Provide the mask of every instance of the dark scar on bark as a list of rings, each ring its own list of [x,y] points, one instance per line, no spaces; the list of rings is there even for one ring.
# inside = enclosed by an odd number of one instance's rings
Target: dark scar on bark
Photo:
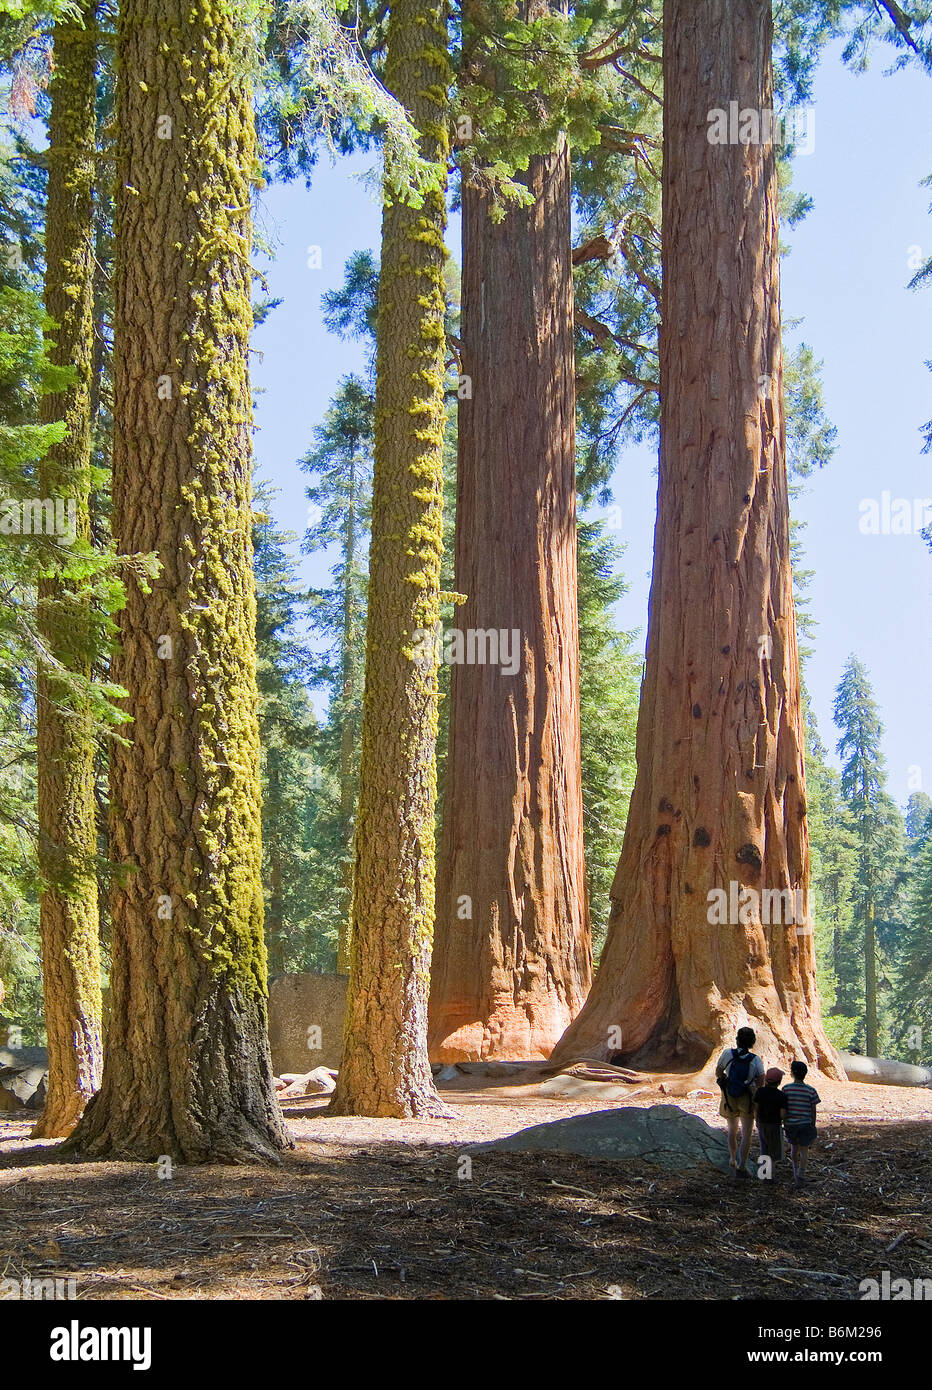
[[[741,863],[748,865],[752,867],[759,872],[762,866],[762,860],[761,853],[757,846],[752,843],[746,843],[739,848],[736,852],[736,860]]]
[[[709,833],[705,828],[699,826],[694,833],[693,842],[693,847],[706,847],[711,844],[711,837]]]

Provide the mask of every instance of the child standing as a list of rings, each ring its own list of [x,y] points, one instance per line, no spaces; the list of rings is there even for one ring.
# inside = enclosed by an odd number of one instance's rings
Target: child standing
[[[808,1151],[816,1139],[816,1107],[821,1102],[817,1090],[804,1082],[808,1069],[804,1062],[794,1060],[791,1064],[793,1082],[784,1087],[782,1092],[787,1101],[785,1128],[794,1174],[794,1182],[798,1185],[803,1182]]]
[[[764,1084],[755,1092],[754,1100],[761,1155],[770,1160],[769,1171],[763,1180],[774,1181],[773,1165],[782,1158],[781,1119],[788,1106],[787,1094],[779,1089],[784,1073],[778,1067],[772,1067],[765,1073]]]

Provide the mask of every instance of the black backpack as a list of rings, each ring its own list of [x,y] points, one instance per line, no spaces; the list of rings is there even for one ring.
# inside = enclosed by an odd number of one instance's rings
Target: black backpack
[[[741,1097],[748,1088],[751,1069],[755,1056],[752,1052],[740,1050],[733,1053],[727,1068],[727,1077],[726,1086],[728,1095],[735,1098]]]

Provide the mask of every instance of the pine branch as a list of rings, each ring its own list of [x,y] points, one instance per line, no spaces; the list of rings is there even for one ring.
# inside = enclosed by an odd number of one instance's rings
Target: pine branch
[[[901,35],[908,46],[918,55],[922,56],[920,48],[909,32],[909,26],[913,21],[913,17],[908,15],[892,0],[873,0],[878,11],[884,10],[896,29]]]

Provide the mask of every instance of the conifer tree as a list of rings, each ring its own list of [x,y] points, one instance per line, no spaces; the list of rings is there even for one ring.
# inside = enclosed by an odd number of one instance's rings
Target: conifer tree
[[[919,791],[910,793],[905,816],[905,829],[911,853],[919,852],[924,845],[929,829],[929,819],[932,814],[932,797],[927,793]]]
[[[881,1048],[881,990],[893,988],[885,973],[886,962],[894,969],[897,933],[901,928],[898,899],[904,883],[904,849],[902,816],[885,790],[886,772],[882,746],[883,728],[867,671],[859,659],[851,655],[836,692],[832,716],[841,733],[836,748],[842,761],[841,788],[852,824],[857,848],[857,874],[853,892],[853,920],[859,936],[863,978],[859,991],[865,1050],[868,1056],[878,1056]]]
[[[307,613],[307,597],[297,578],[295,562],[287,549],[296,538],[292,533],[279,531],[262,508],[271,506],[271,488],[260,485],[255,492],[255,507],[259,509],[253,529],[254,566],[256,583],[256,623],[258,716],[261,754],[263,883],[265,896],[265,931],[271,976],[304,967],[309,957],[316,958],[329,946],[311,930],[316,888],[310,830],[316,780],[314,755],[318,729],[307,688],[312,659],[300,629]]]
[[[772,21],[769,0],[738,6],[727,0],[669,0],[664,6],[664,97],[660,477],[645,678],[638,718],[638,769],[613,896],[612,919],[600,968],[586,1007],[558,1045],[552,1060],[620,1052],[647,1065],[677,1061],[705,1067],[742,1021],[752,1021],[764,1046],[785,1058],[799,1052],[834,1075],[839,1067],[821,1025],[811,933],[794,915],[765,930],[760,909],[764,890],[794,893],[805,903],[809,873],[798,659],[790,564],[778,271],[778,180],[772,146],[712,144],[706,114],[732,101],[757,110],[772,108]],[[751,910],[725,926],[710,913],[710,894],[724,892],[733,881]]]
[[[340,918],[337,969],[345,972],[349,964],[348,943],[352,879],[352,849],[359,768],[359,740],[362,702],[364,636],[366,624],[366,552],[370,524],[374,402],[368,387],[358,376],[344,378],[316,436],[315,446],[300,465],[315,479],[306,492],[319,517],[305,535],[305,549],[312,550],[337,541],[340,550],[332,574],[333,585],[312,594],[313,625],[329,644],[316,676],[330,687],[328,725],[335,743],[333,763],[338,789],[337,851],[342,871],[337,907]]]
[[[4,499],[0,530],[0,563],[4,600],[0,610],[0,684],[3,772],[0,781],[0,829],[5,911],[0,933],[0,972],[13,969],[15,988],[6,996],[35,1042],[40,1041],[41,1011],[37,1006],[34,901],[44,888],[52,1099],[45,1123],[62,1128],[62,1107],[79,1110],[88,1093],[96,1027],[87,1020],[99,1011],[99,976],[94,964],[97,926],[92,909],[95,886],[93,803],[86,782],[88,751],[92,757],[96,736],[123,718],[112,704],[113,687],[90,675],[92,663],[107,656],[113,625],[109,615],[122,599],[111,553],[95,553],[87,542],[87,494],[98,481],[88,458],[86,404],[91,373],[87,343],[89,187],[93,168],[94,10],[51,4],[41,20],[62,16],[57,33],[62,66],[53,70],[49,46],[35,12],[20,5],[17,24],[0,24],[0,62],[8,64],[15,117],[43,118],[48,112],[47,80],[54,76],[49,149],[39,156],[15,125],[0,160],[0,224],[5,249],[0,264],[0,493]],[[58,322],[41,313],[41,229],[48,222],[46,298]],[[42,792],[41,821],[35,772],[38,711]]]
[[[337,1112],[407,1117],[448,1113],[435,1091],[426,1054],[427,990],[434,909],[434,821],[436,788],[437,676],[435,666],[417,661],[418,633],[433,632],[439,617],[442,545],[445,340],[444,245],[449,70],[445,5],[435,0],[399,0],[390,13],[385,78],[387,86],[411,117],[435,181],[416,201],[388,201],[383,214],[378,311],[374,471],[364,705],[349,980],[343,1052],[332,1108]]]
[[[891,1032],[900,1055],[906,1060],[927,1063],[932,1053],[932,812],[928,812],[920,829],[914,829],[911,839],[912,870],[908,890],[908,925],[903,934]],[[913,802],[914,810],[926,808]]]
[[[100,957],[96,865],[95,735],[85,708],[67,706],[67,690],[56,679],[54,662],[90,677],[90,665],[71,629],[87,629],[88,585],[73,586],[53,575],[39,583],[39,626],[53,662],[40,667],[37,694],[38,803],[40,868],[48,883],[42,895],[40,919],[49,1074],[47,1105],[33,1133],[44,1138],[69,1134],[100,1081],[102,1061]],[[39,496],[73,501],[76,537],[89,542],[92,450],[91,380],[94,354],[93,307],[93,190],[96,144],[96,0],[90,0],[76,20],[60,20],[55,28],[48,163],[45,308],[54,324],[51,361],[74,369],[66,391],[43,398],[43,419],[65,421],[66,437],[48,453],[39,471]]]
[[[592,919],[593,951],[599,954],[607,928],[611,885],[617,866],[635,771],[635,738],[641,662],[633,650],[633,635],[616,630],[613,609],[628,587],[617,569],[622,549],[602,534],[602,521],[579,520],[577,556],[580,663],[580,690],[581,758],[586,876]]]
[[[256,161],[250,81],[251,41],[246,19],[231,3],[126,0],[119,17],[117,106],[118,172],[115,328],[113,533],[129,554],[156,552],[162,568],[150,594],[131,583],[123,613],[117,674],[128,690],[132,742],[114,752],[111,780],[111,853],[118,871],[112,897],[112,1009],[102,1086],[67,1144],[84,1152],[147,1159],[167,1155],[190,1162],[273,1158],[288,1140],[272,1088],[266,1028],[266,957],[263,939],[250,450],[251,404],[246,362],[250,327],[250,202]]]

